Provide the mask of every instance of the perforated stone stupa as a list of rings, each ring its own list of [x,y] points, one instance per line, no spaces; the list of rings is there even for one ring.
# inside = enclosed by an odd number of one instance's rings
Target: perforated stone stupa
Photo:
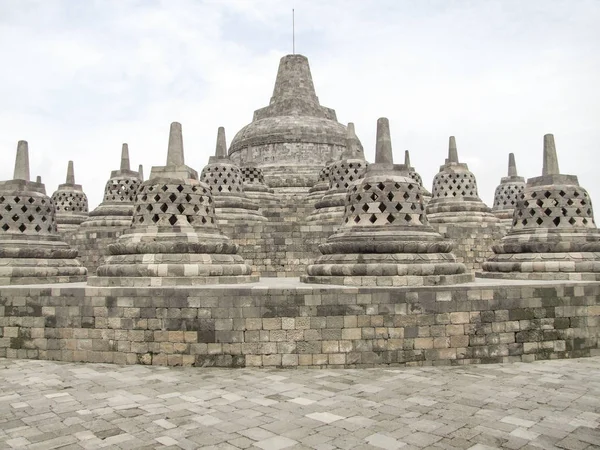
[[[491,278],[569,280],[600,280],[600,235],[594,221],[592,203],[587,191],[580,186],[577,176],[560,174],[553,134],[544,135],[544,154],[542,176],[528,179],[525,190],[520,196],[514,212],[512,229],[500,242],[493,246],[495,254],[483,264],[484,271],[481,276]]]
[[[405,150],[405,157],[404,164],[408,171],[408,176],[418,183],[421,188],[422,194],[425,204],[427,204],[431,198],[431,193],[424,187],[421,175],[415,169],[411,164],[410,158],[410,154],[408,150]]]
[[[500,182],[495,191],[492,211],[509,229],[512,225],[514,211],[518,200],[524,191],[526,183],[523,177],[518,176],[514,154],[509,153],[508,173],[506,177],[502,177]]]
[[[69,161],[67,171],[66,182],[59,185],[57,190],[53,193],[52,198],[55,208],[55,215],[58,232],[66,234],[74,232],[79,226],[88,216],[88,200],[86,194],[84,193],[80,184],[75,184],[73,161]]]
[[[136,193],[141,181],[138,172],[130,170],[130,162],[128,144],[124,143],[122,146],[120,169],[111,172],[110,177],[105,186],[103,200],[98,207],[89,213],[89,218],[80,225],[83,227],[114,227],[125,228],[130,226],[133,213],[133,209]]]
[[[497,218],[491,213],[491,209],[479,198],[475,176],[469,170],[467,164],[459,162],[455,137],[451,136],[449,140],[449,155],[444,165],[440,166],[440,171],[433,179],[432,197],[427,206],[428,219],[433,223],[499,222]]]
[[[122,144],[120,169],[111,171],[110,177],[105,186],[102,203],[89,213],[89,217],[84,221],[72,236],[67,236],[68,242],[78,248],[80,261],[87,267],[90,273],[95,273],[99,265],[103,264],[109,244],[113,243],[124,231],[130,228],[132,220],[135,198],[137,190],[142,181],[139,176],[139,172],[131,171],[128,144]]]
[[[345,208],[346,195],[349,188],[352,184],[364,176],[367,164],[364,158],[364,151],[355,133],[353,122],[347,125],[347,135],[346,148],[340,160],[332,162],[328,167],[329,179],[328,190],[324,192],[322,198],[316,202],[314,211],[306,218],[307,222],[312,222],[322,224],[333,224],[337,225],[341,224]]]
[[[53,200],[46,195],[45,186],[41,183],[30,181],[28,146],[26,141],[19,140],[13,180],[0,182],[0,285],[58,283],[85,281],[87,272],[77,259],[77,251],[70,248],[57,233]]]
[[[274,190],[269,187],[265,182],[264,175],[261,168],[254,163],[248,162],[240,168],[242,179],[244,193],[251,199],[258,201],[259,205],[272,204],[270,205],[277,204],[279,200],[274,194]]]
[[[243,176],[240,168],[230,160],[227,154],[225,131],[223,127],[219,127],[218,132],[215,156],[210,157],[208,165],[203,168],[200,179],[210,187],[215,204],[216,217],[219,222],[241,221],[248,222],[259,222],[268,220],[259,211],[259,203],[249,198],[244,191]]]
[[[149,179],[141,184],[136,197],[131,229],[108,247],[110,255],[97,271],[97,277],[90,277],[88,284],[98,286],[171,286],[228,283],[241,283],[257,281],[258,277],[251,275],[251,269],[237,253],[238,247],[219,231],[215,217],[214,203],[210,188],[207,184],[200,182],[196,171],[185,165],[181,125],[175,122],[171,126],[166,166],[153,167]]]
[[[314,86],[308,60],[305,56],[296,54],[283,57],[280,62],[274,89],[269,105],[254,112],[253,121],[238,132],[232,141],[229,150],[229,154],[233,161],[240,166],[244,166],[246,162],[254,162],[263,169],[266,183],[278,192],[299,192],[304,194],[316,183],[319,172],[327,161],[340,159],[346,145],[346,128],[337,121],[335,110],[320,105]]]
[[[428,223],[420,187],[414,180],[394,168],[388,119],[380,118],[377,124],[376,162],[368,166],[364,179],[350,186],[342,227],[319,247],[322,254],[313,265],[308,266],[306,276],[302,277],[302,281],[310,283],[357,285],[424,285],[447,284],[471,281],[474,275],[467,274],[465,266],[457,261],[451,251],[452,243],[443,239]]]

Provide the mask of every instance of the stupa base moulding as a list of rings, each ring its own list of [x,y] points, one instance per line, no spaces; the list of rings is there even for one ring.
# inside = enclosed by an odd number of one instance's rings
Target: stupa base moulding
[[[527,361],[600,355],[600,283],[487,280],[462,285],[423,287],[356,287],[301,284],[297,279],[263,280],[255,284],[194,287],[94,287],[83,284],[0,287],[0,357],[125,364],[144,364],[178,366],[259,367],[371,367],[377,365],[454,365]]]

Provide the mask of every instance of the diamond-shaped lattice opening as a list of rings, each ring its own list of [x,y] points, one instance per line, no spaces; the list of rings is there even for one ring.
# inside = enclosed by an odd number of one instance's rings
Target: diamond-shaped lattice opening
[[[24,231],[28,228],[24,225],[26,224],[21,224],[18,228],[21,232],[26,232]]]
[[[177,222],[177,217],[175,215],[171,215],[168,220],[169,220],[169,222],[173,227]]]
[[[414,204],[411,204],[411,208],[413,211],[417,209],[417,208],[416,204],[412,203]]]
[[[179,204],[177,208],[177,209],[182,215],[185,210],[185,207],[181,204]]]
[[[568,222],[570,223],[568,224],[575,225],[576,221],[573,217],[571,217]]]
[[[29,203],[31,204],[35,202],[35,199],[31,197],[29,197],[28,200]]]
[[[14,198],[14,202],[17,203],[19,203],[21,199],[20,199],[18,196]]]
[[[206,224],[207,223],[207,219],[203,216],[201,220],[202,224]]]
[[[411,197],[410,196],[408,193],[409,192],[404,192],[403,197],[406,201],[407,200]]]
[[[360,221],[360,215],[359,217],[358,215],[354,217],[354,221],[355,223],[359,223]]]
[[[373,225],[377,220],[377,218],[375,214],[372,214],[369,219],[369,220]]]
[[[196,205],[194,205],[193,210],[196,214],[199,210],[199,207]]]
[[[30,214],[27,218],[29,222],[33,222],[35,219],[35,217],[31,215]]]
[[[144,217],[142,216],[140,216],[138,221],[140,222],[138,223],[143,223],[144,221]]]
[[[542,205],[543,207],[543,201],[542,199],[538,199],[536,202],[537,205],[541,207]]]
[[[530,209],[529,212],[530,216],[535,216],[536,214],[536,210],[534,209]]]
[[[553,221],[554,225],[557,226],[560,224],[560,217],[555,217]]]
[[[9,204],[8,203],[5,207],[6,212],[7,211],[11,211],[12,210],[12,206]]]
[[[159,215],[157,214],[156,214],[152,216],[152,221],[155,223],[157,223],[160,219]]]
[[[544,211],[544,213],[548,216],[550,216],[552,212],[553,211],[549,208],[546,208]]]
[[[24,204],[21,208],[21,210],[23,213],[27,212],[28,209]]]
[[[567,194],[562,190],[559,192],[559,194],[562,198],[563,197]]]
[[[587,225],[588,221],[587,218],[583,218],[582,222],[583,222],[584,225]]]
[[[397,211],[401,211],[403,208],[402,204],[398,202],[397,204],[396,202],[395,208]]]
[[[177,200],[177,195],[175,193],[171,193],[168,198],[169,198],[171,202],[175,202],[176,198]]]
[[[543,221],[543,219],[539,217],[538,218],[536,221],[536,222],[538,225],[542,225]]]
[[[168,186],[164,185],[160,188],[164,191],[162,192],[166,192],[168,190]]]
[[[182,185],[178,185],[178,187],[176,189],[181,193],[184,189],[184,187]]]
[[[581,213],[581,209],[579,208],[577,208],[575,212],[576,212],[576,214],[580,215]]]
[[[168,209],[168,205],[164,203],[160,206],[160,210],[164,213],[166,213]]]
[[[384,203],[380,203],[378,207],[379,210],[383,213],[386,209],[386,207]]]
[[[46,216],[42,216],[41,218],[42,222],[46,222],[48,219],[47,220]]]
[[[12,220],[15,222],[17,222],[19,220],[19,216],[16,214],[12,216]]]
[[[158,202],[161,198],[159,194],[157,194],[153,197],[155,202]]]
[[[10,228],[8,224],[4,224],[2,227],[2,228],[5,232],[9,230]]]
[[[389,214],[386,219],[387,219],[388,223],[392,223],[396,220],[394,216],[391,214]]]
[[[562,215],[566,217],[567,215],[568,217],[568,211],[567,209],[563,207],[562,209],[561,207],[561,211]]]
[[[411,190],[415,188],[416,187],[412,184],[409,184],[408,187],[409,190]]]
[[[579,192],[575,190],[573,194],[575,196],[573,197],[577,197],[581,194]]]
[[[362,209],[365,212],[367,212],[369,208],[368,204],[363,204]]]
[[[41,231],[41,227],[38,225],[36,225],[34,229],[36,232],[40,232]]]
[[[548,198],[553,194],[549,191],[546,191],[544,194],[545,197]]]
[[[364,190],[366,191],[370,190],[372,186],[370,184],[366,183],[364,186]]]

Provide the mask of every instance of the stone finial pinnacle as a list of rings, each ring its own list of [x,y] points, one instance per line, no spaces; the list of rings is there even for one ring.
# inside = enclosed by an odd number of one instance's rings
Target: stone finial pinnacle
[[[177,122],[172,122],[170,128],[169,141],[168,145],[167,166],[181,166],[185,164],[184,159],[184,155],[182,133],[182,128],[181,124]]]
[[[130,164],[129,153],[128,144],[123,142],[122,147],[122,148],[120,170],[130,170]]]
[[[36,175],[36,183],[42,183],[42,177],[38,175],[37,177]]]
[[[515,159],[514,153],[509,153],[508,173],[508,177],[514,177],[518,176]]]
[[[389,124],[389,120],[386,118],[379,118],[377,122],[376,148],[375,163],[384,164],[393,164],[393,157]]]
[[[360,150],[358,147],[358,139],[355,133],[354,123],[349,122],[347,126],[346,139],[346,150],[342,153],[341,159],[348,158],[355,158],[359,156]]]
[[[218,129],[215,154],[216,158],[220,159],[227,158],[227,149],[225,133],[225,129],[221,125]]]
[[[404,165],[408,167],[411,167],[410,155],[409,150],[405,150],[405,156]]]
[[[66,179],[66,184],[75,184],[74,167],[73,161],[69,160],[68,165]]]
[[[143,169],[143,165],[141,163],[138,168],[139,179],[142,181],[144,181]]]
[[[450,136],[449,141],[448,162],[449,163],[459,163],[457,148],[456,144],[456,140],[454,136]]]
[[[302,98],[309,101],[318,103],[310,69],[308,60],[304,55],[295,54],[285,56],[281,58],[272,97],[270,102],[271,104],[289,98]]]
[[[27,141],[22,140],[18,142],[17,151],[14,170],[14,179],[18,179],[28,181],[30,181],[30,173],[29,162],[28,145]]]
[[[556,149],[554,138],[553,134],[547,134],[544,136],[543,157],[543,164],[542,175],[552,175],[560,173]]]

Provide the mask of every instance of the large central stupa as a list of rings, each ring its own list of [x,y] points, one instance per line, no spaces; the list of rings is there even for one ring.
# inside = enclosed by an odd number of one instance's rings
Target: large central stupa
[[[300,55],[287,55],[281,59],[273,93],[269,105],[254,112],[253,121],[238,132],[232,141],[229,150],[230,159],[241,166],[252,162],[262,169],[266,183],[277,191],[290,192],[305,192],[317,182],[319,172],[328,161],[339,159],[346,148],[346,127],[337,121],[336,113],[333,109],[321,106],[316,94],[307,57]]]

